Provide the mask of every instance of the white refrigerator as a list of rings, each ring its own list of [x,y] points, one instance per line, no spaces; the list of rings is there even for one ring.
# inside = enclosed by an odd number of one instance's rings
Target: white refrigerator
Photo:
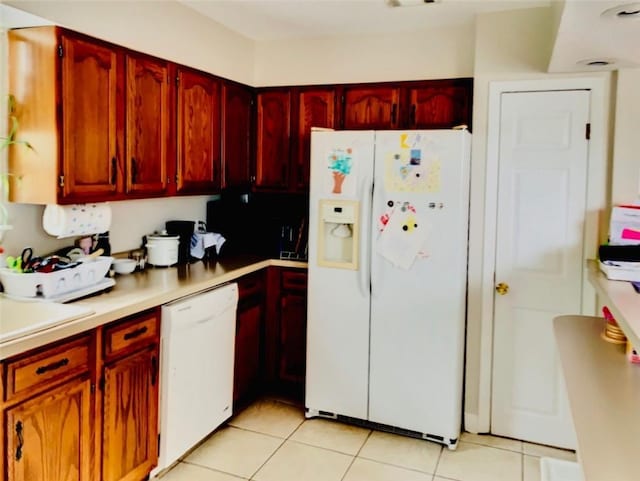
[[[354,422],[365,421],[371,426],[439,442],[455,450],[461,426],[467,275],[470,145],[471,135],[465,130],[429,130],[425,131],[313,131],[311,137],[311,179],[310,196],[307,366],[305,404],[307,417],[321,416]]]

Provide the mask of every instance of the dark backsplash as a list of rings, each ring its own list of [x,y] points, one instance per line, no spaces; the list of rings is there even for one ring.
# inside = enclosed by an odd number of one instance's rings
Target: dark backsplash
[[[262,255],[270,257],[278,257],[282,251],[293,253],[294,257],[305,257],[308,232],[308,196],[302,194],[246,193],[234,191],[224,191],[219,199],[207,203],[207,227],[209,231],[221,233],[227,240],[220,255],[242,253]]]

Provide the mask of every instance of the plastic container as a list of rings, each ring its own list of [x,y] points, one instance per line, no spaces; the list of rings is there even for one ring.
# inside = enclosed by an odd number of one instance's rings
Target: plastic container
[[[7,295],[22,298],[33,298],[40,297],[49,298],[88,287],[101,281],[109,270],[114,257],[101,256],[92,260],[88,260],[75,267],[49,273],[19,273],[7,268],[0,268],[0,280]]]
[[[546,457],[542,457],[540,460],[541,481],[584,481],[584,476],[580,465],[576,462],[569,461]]]

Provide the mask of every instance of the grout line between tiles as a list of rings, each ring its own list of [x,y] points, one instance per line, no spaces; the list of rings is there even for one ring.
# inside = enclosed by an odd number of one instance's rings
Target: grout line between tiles
[[[160,480],[174,469],[181,463],[205,469],[211,471],[216,472],[237,478],[238,479],[245,480],[249,479],[236,474],[225,471],[200,464],[190,461],[180,461],[180,463],[176,464],[173,468],[162,476],[159,480]]]
[[[358,457],[363,448],[371,436],[373,432],[372,430],[369,430],[369,433],[360,447],[352,458],[351,462],[345,471],[340,481],[344,481],[355,461]]]

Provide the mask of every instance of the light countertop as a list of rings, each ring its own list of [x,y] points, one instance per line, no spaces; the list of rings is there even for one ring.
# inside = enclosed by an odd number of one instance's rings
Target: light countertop
[[[624,353],[624,346],[608,343],[600,337],[604,324],[603,318],[582,316],[562,316],[554,320],[554,328],[578,444],[578,457],[585,476],[585,481],[635,481],[640,479],[640,460],[638,444],[640,437],[640,366],[628,362]]]
[[[610,280],[600,271],[597,261],[588,260],[588,277],[591,284],[595,287],[598,294],[601,298],[601,302],[607,306],[615,318],[617,323],[634,346],[640,347],[640,294],[636,293],[630,282]]]
[[[268,259],[246,256],[208,263],[200,262],[168,268],[149,268],[142,272],[116,277],[116,284],[111,291],[67,304],[60,304],[48,302],[23,302],[0,297],[0,360],[79,333],[136,313],[216,286],[269,266],[306,268],[307,264],[302,262]]]

